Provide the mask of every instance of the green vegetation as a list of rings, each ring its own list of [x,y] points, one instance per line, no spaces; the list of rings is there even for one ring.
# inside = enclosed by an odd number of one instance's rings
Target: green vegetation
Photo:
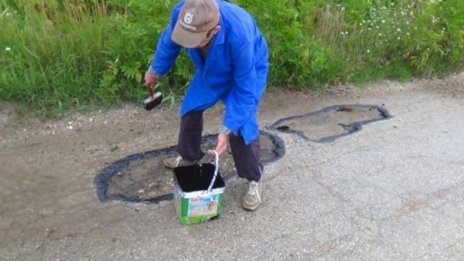
[[[117,104],[126,101],[140,102],[146,94],[141,82],[159,35],[170,18],[170,8],[178,1],[168,0],[0,0],[0,101],[11,101],[33,109],[40,116],[50,116],[72,109],[80,110]],[[463,69],[464,60],[464,0],[276,0],[258,1],[232,0],[256,15],[257,22],[268,40],[271,52],[271,68],[268,85],[302,89],[307,88],[322,89],[328,85],[343,82],[363,83],[387,78],[404,80],[416,76],[429,77]],[[169,101],[173,102],[188,84],[193,68],[186,56],[182,54],[171,74],[158,85]]]

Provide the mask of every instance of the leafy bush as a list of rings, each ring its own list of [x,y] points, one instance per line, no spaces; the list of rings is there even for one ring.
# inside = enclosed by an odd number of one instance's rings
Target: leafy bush
[[[127,100],[139,102],[146,94],[141,82],[159,36],[170,17],[170,11],[176,0],[4,0],[0,5],[0,25],[2,29],[0,40],[0,101],[12,101],[37,108],[39,114],[46,116],[72,109],[83,109],[96,106],[109,106]],[[462,69],[464,64],[464,0],[297,0],[283,1],[279,0],[257,1],[230,0],[253,13],[269,44],[271,64],[268,85],[292,88],[323,88],[328,85],[341,82],[367,82],[385,78],[398,79],[408,79],[414,76],[426,76],[441,75],[450,71]],[[181,55],[170,75],[159,84],[167,100],[174,102],[187,85],[194,68],[185,55]]]
[[[0,73],[0,100],[13,101],[39,109],[38,113],[44,116],[72,108],[83,109],[96,106],[109,106],[128,99],[139,100],[147,93],[141,86],[142,76],[151,57],[154,43],[168,20],[172,1],[158,1],[155,6],[152,1],[127,1],[123,0],[103,1],[89,0],[85,1],[73,0],[67,1],[21,0],[0,3],[0,20],[2,31],[0,38],[0,46],[4,48],[0,57],[0,65],[3,69]],[[185,81],[185,77],[178,77],[180,82]]]

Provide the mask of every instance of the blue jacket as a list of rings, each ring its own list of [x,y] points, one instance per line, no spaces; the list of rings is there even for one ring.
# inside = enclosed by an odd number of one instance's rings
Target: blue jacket
[[[266,41],[259,30],[253,17],[243,9],[235,5],[218,0],[221,30],[215,36],[209,48],[209,53],[204,63],[198,50],[186,48],[186,52],[194,64],[196,69],[181,105],[180,113],[181,117],[190,111],[203,110],[212,106],[220,100],[225,104],[225,110],[223,125],[235,133],[240,133],[247,145],[259,136],[259,128],[257,120],[258,107],[265,87],[268,70],[268,49]],[[171,21],[161,35],[151,65],[150,69],[160,76],[165,75],[170,70],[182,47],[171,40],[171,35],[177,20],[179,13],[184,1],[180,1],[173,9]]]

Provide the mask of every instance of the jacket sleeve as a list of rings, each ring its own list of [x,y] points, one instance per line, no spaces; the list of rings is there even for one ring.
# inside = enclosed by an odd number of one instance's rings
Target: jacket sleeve
[[[251,117],[255,117],[256,112],[259,101],[259,96],[257,93],[257,78],[255,66],[255,59],[254,46],[251,40],[240,46],[233,54],[233,86],[226,99],[225,114],[223,124],[224,126],[233,132],[237,132],[246,122]]]
[[[153,72],[156,75],[161,77],[168,73],[172,67],[176,59],[179,54],[182,47],[177,44],[171,40],[171,35],[177,20],[179,13],[181,5],[177,4],[174,8],[172,14],[170,23],[166,27],[160,36],[152,61],[151,61],[149,70]]]

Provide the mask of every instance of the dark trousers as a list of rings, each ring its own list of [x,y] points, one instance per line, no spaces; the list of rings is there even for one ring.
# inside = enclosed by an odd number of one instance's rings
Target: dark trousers
[[[249,180],[259,181],[261,178],[263,167],[260,161],[260,142],[258,137],[250,144],[246,145],[243,138],[239,135],[231,134],[229,136],[229,141],[236,169],[239,177],[248,179]],[[180,127],[177,150],[179,154],[183,159],[190,160],[198,160],[205,154],[201,151],[201,147],[203,124],[203,111],[191,111],[182,117]]]

